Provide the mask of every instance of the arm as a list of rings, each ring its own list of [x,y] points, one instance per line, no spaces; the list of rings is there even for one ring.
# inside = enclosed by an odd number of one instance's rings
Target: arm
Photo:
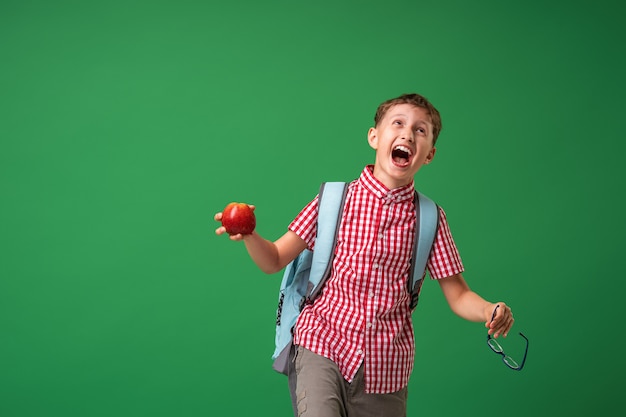
[[[478,322],[484,321],[490,335],[497,338],[500,334],[506,337],[514,321],[511,310],[504,302],[492,303],[487,301],[470,289],[468,285],[460,273],[455,275],[444,278],[438,280],[444,295],[452,311],[460,317],[470,321]],[[497,304],[502,307],[497,310],[496,315],[492,322],[491,318]]]
[[[299,237],[295,232],[289,231],[277,240],[272,242],[262,237],[255,230],[251,234],[245,235],[238,234],[230,236],[230,240],[239,241],[243,240],[247,250],[250,256],[257,266],[264,272],[268,274],[272,274],[281,270],[303,250],[307,247],[306,242]],[[226,233],[225,227],[221,226],[216,229],[216,234],[220,235]],[[216,221],[221,221],[222,213],[218,213],[214,216]]]

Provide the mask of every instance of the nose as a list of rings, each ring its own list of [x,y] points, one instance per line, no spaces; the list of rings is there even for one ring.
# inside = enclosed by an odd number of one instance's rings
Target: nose
[[[413,130],[409,127],[405,127],[402,131],[401,134],[401,138],[410,142],[413,142],[414,140],[414,134]]]

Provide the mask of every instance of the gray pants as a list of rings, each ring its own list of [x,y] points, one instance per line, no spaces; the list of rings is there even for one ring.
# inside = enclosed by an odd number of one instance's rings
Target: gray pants
[[[290,362],[289,375],[289,383],[295,415],[299,417],[406,417],[407,391],[406,387],[397,392],[388,394],[366,394],[364,381],[363,366],[359,369],[352,383],[348,383],[341,374],[336,364],[330,360],[301,347],[294,347],[294,361]]]

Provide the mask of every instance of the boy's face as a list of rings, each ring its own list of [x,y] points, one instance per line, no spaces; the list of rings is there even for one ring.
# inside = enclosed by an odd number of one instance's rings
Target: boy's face
[[[371,147],[376,150],[376,157],[373,175],[390,189],[401,187],[410,183],[415,175],[422,165],[430,163],[434,156],[436,150],[433,145],[433,138],[431,118],[425,109],[409,104],[399,104],[391,107],[376,127],[370,128],[368,135],[368,141]]]

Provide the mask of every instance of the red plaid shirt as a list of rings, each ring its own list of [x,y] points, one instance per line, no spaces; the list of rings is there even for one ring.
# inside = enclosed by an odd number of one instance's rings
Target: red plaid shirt
[[[313,304],[305,306],[296,324],[294,342],[335,362],[346,380],[351,382],[360,366],[365,363],[366,393],[385,393],[396,392],[407,385],[414,363],[414,337],[407,283],[414,241],[416,213],[414,202],[414,183],[390,191],[372,175],[372,166],[367,166],[360,177],[350,184],[338,236],[331,274],[319,296]],[[437,279],[463,272],[463,266],[449,229],[444,212],[440,209],[439,230],[427,265],[431,278]],[[315,241],[315,226],[317,218],[317,197],[309,203],[288,227],[298,235],[313,249]]]

